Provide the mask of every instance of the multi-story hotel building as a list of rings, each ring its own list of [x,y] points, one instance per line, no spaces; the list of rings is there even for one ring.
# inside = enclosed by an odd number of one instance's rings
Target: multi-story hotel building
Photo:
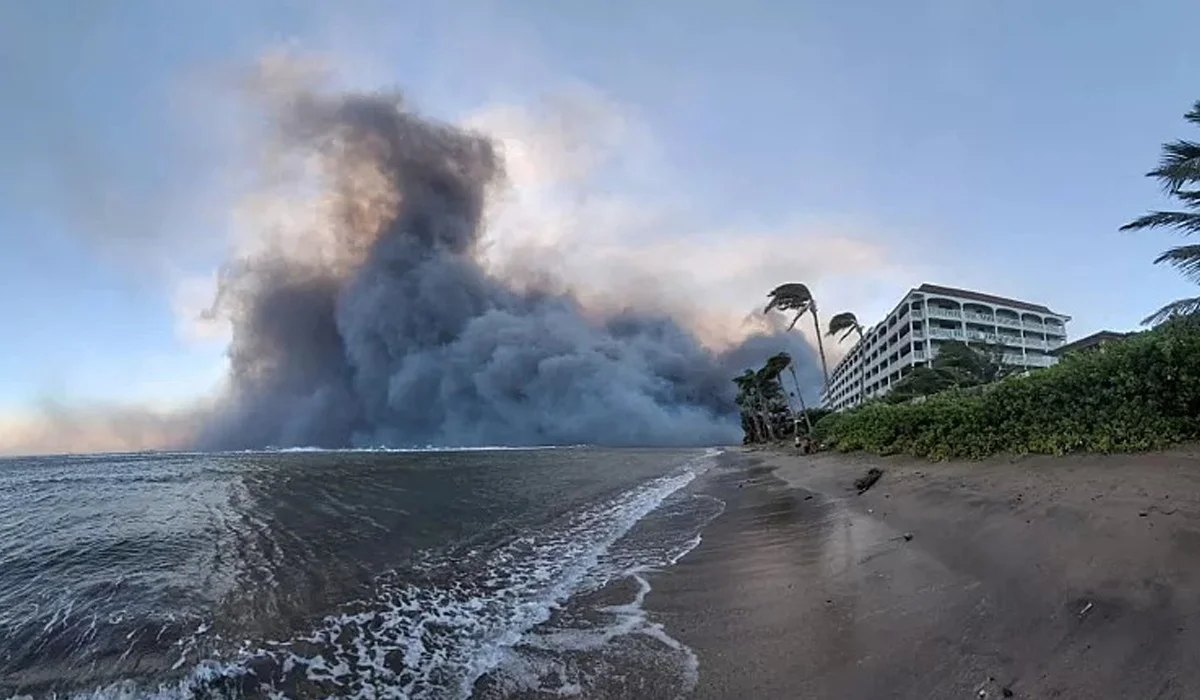
[[[821,398],[824,406],[838,410],[854,406],[864,399],[886,394],[912,367],[930,364],[942,343],[952,340],[1001,349],[1003,363],[1026,368],[1046,367],[1058,361],[1051,352],[1066,343],[1066,324],[1071,317],[1051,311],[1045,306],[972,291],[927,284],[923,284],[908,293],[883,321],[869,329],[842,360],[831,370],[829,391]]]

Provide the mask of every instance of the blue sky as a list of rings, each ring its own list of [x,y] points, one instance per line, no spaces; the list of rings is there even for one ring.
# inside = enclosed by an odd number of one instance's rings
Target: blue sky
[[[677,232],[695,230],[698,248],[720,235],[725,246],[737,245],[739,231],[837,228],[896,264],[876,279],[869,266],[840,276],[832,258],[813,287],[826,306],[853,306],[867,322],[888,309],[903,291],[924,281],[959,285],[1040,302],[1073,316],[1071,335],[1131,326],[1163,302],[1194,292],[1170,270],[1149,264],[1174,238],[1168,233],[1119,234],[1116,227],[1162,202],[1155,185],[1141,175],[1154,165],[1161,141],[1189,134],[1180,116],[1199,95],[1200,52],[1190,33],[1200,20],[1200,4],[1183,0],[1138,3],[1025,0],[881,0],[857,3],[689,1],[580,3],[540,2],[207,2],[46,0],[0,4],[0,84],[7,101],[0,113],[0,317],[6,319],[0,366],[0,414],[31,412],[42,400],[177,403],[212,389],[221,376],[222,345],[183,337],[173,287],[178,278],[207,274],[219,263],[227,202],[235,189],[220,112],[206,100],[213,86],[274,46],[336,57],[345,84],[368,87],[399,86],[426,111],[451,120],[495,104],[533,104],[538,96],[581,84],[603,95],[653,137],[657,178],[686,201]],[[808,238],[773,238],[803,260]],[[761,292],[784,279],[764,259]]]

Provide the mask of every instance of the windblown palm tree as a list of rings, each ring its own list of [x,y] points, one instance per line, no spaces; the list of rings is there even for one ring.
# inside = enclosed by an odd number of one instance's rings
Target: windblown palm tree
[[[854,313],[850,312],[842,312],[833,316],[829,321],[826,335],[831,337],[840,333],[842,335],[838,338],[838,342],[842,342],[853,333],[857,333],[860,340],[863,338],[865,331],[863,327],[858,321]]]
[[[1175,229],[1186,236],[1200,232],[1200,143],[1186,140],[1178,140],[1163,144],[1159,166],[1145,175],[1158,180],[1166,193],[1181,202],[1183,211],[1153,211],[1121,227],[1121,231],[1148,229],[1163,227]],[[1175,247],[1165,251],[1154,260],[1155,264],[1165,263],[1178,268],[1189,281],[1200,283],[1200,245],[1191,244]],[[1192,316],[1200,314],[1200,297],[1179,299],[1162,307],[1143,320],[1142,324],[1155,325],[1178,316]],[[1184,116],[1188,122],[1200,126],[1200,101]]]
[[[855,314],[851,312],[842,312],[835,315],[830,319],[826,335],[833,336],[841,334],[837,342],[842,342],[853,333],[857,333],[860,341],[864,338],[864,328],[858,321]],[[860,403],[866,403],[866,384],[865,379],[860,379]]]
[[[795,311],[796,313],[787,330],[791,330],[805,313],[811,313],[817,338],[818,349],[822,365],[826,392],[829,387],[829,373],[823,343],[816,302],[807,286],[801,283],[787,283],[777,287],[767,294],[770,300],[763,313],[768,313],[775,309],[782,311]]]
[[[800,415],[802,415],[809,434],[812,434],[812,423],[798,381],[793,365],[791,356],[786,352],[781,352],[767,359],[766,369],[774,374],[782,389],[782,382],[781,375],[784,369],[788,370],[792,377],[795,388],[795,395],[800,405]],[[793,429],[798,430],[798,420],[793,412]]]

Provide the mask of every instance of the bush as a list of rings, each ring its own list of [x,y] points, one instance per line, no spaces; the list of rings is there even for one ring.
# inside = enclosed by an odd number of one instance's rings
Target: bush
[[[1200,438],[1200,323],[1176,320],[1151,331],[1062,359],[1057,365],[1019,377],[1011,377],[979,391],[954,390],[933,395],[921,402],[895,405],[877,402],[823,418],[813,429],[822,443],[843,451],[863,450],[883,454],[901,453],[932,459],[979,458],[998,453],[1031,453],[1062,454],[1075,451],[1104,452],[1157,449],[1186,440]]]

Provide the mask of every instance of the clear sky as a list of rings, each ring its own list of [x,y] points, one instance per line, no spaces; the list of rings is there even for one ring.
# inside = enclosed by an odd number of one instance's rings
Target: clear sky
[[[512,104],[535,116],[546,95],[583,90],[601,99],[641,136],[616,143],[639,151],[620,177],[592,177],[585,186],[628,193],[638,207],[659,206],[663,247],[688,247],[686,275],[710,281],[711,302],[749,311],[779,281],[810,281],[825,309],[849,308],[870,322],[921,281],[958,285],[1041,303],[1073,316],[1073,337],[1102,328],[1126,329],[1164,302],[1194,292],[1171,270],[1150,265],[1155,254],[1175,241],[1170,233],[1119,234],[1118,226],[1163,201],[1154,183],[1144,177],[1164,140],[1189,134],[1181,116],[1200,95],[1200,49],[1194,42],[1200,4],[1190,0],[1151,0],[1141,3],[1070,0],[877,0],[872,2],[685,0],[582,2],[328,2],[120,0],[0,1],[0,319],[0,418],[35,414],[46,401],[176,404],[212,390],[221,377],[223,344],[189,334],[187,316],[203,305],[203,282],[219,262],[239,175],[230,166],[229,110],[213,107],[220,86],[266,51],[279,47],[331,59],[344,85],[400,88],[427,112],[457,122]],[[651,161],[653,178],[629,175]],[[736,281],[720,268],[737,265]]]

